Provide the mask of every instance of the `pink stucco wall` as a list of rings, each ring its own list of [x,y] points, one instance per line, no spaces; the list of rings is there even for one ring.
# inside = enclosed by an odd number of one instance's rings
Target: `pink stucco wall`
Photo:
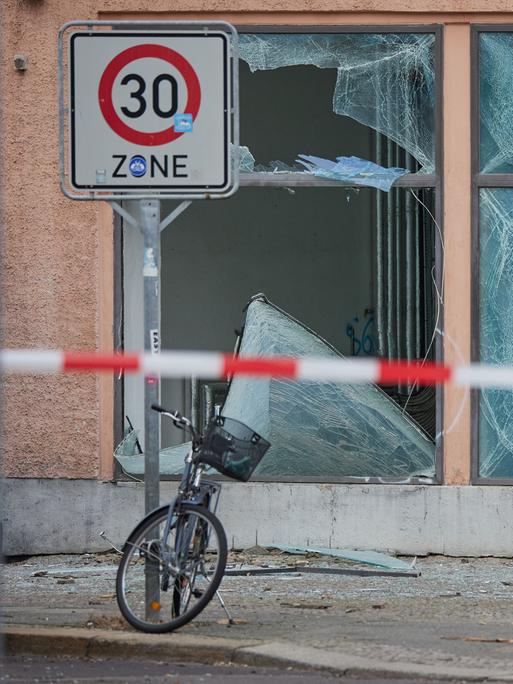
[[[112,221],[110,209],[87,202],[74,202],[61,195],[58,182],[57,58],[57,29],[68,20],[111,17],[172,19],[193,18],[202,13],[218,18],[245,23],[392,23],[513,21],[512,0],[388,0],[385,6],[382,0],[187,0],[143,2],[139,0],[75,0],[3,0],[0,7],[2,32],[2,87],[0,91],[3,134],[2,155],[5,232],[3,252],[4,346],[79,349],[112,348]],[[111,474],[112,432],[112,391],[110,379],[87,375],[13,378],[5,382],[5,413],[4,474],[15,477],[107,477]],[[23,73],[15,71],[12,59],[17,52],[28,55],[28,70]],[[463,465],[468,462],[468,415],[462,427]],[[468,481],[468,469],[457,465],[454,481]],[[451,443],[445,459],[457,458],[458,443]],[[463,338],[468,334],[469,319],[467,314],[458,335]],[[463,292],[453,309],[465,308],[467,292]],[[460,194],[468,192],[460,185]]]
[[[106,283],[111,283],[111,264],[109,278],[100,272],[100,251],[112,237],[112,221],[100,227],[98,204],[71,202],[60,193],[58,178],[57,61],[57,30],[62,23],[76,16],[80,3],[8,1],[2,5],[2,58],[3,198],[4,225],[3,268],[4,346],[14,347],[96,349],[103,343],[100,322],[101,303]],[[34,477],[95,477],[99,475],[101,443],[99,377],[81,376],[16,377],[6,381],[4,399],[4,471],[7,476]],[[28,55],[27,72],[17,72],[12,65],[15,53]],[[84,15],[91,12],[91,3],[84,3]]]

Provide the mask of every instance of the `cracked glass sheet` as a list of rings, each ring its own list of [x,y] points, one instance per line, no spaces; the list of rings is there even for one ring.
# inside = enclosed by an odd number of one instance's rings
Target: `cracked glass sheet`
[[[511,57],[513,53],[513,33],[487,33],[480,33],[480,168],[483,173],[513,173],[513,90],[511,86],[511,79],[513,72]]]
[[[343,477],[386,477],[405,479],[412,475],[434,477],[434,445],[411,419],[402,413],[398,406],[375,385],[355,385],[308,381],[301,382],[275,379],[250,379],[237,376],[232,381],[222,413],[245,423],[271,442],[271,447],[255,471],[256,475],[274,476]],[[240,351],[241,355],[268,355],[336,357],[342,356],[319,336],[273,305],[260,299],[254,299],[249,306]]]
[[[240,171],[253,172],[255,168],[255,159],[247,146],[239,146],[240,155],[239,167]]]
[[[114,455],[117,459],[118,456],[133,456],[140,455],[142,450],[140,447],[139,438],[139,430],[132,429],[127,433],[122,441],[118,445],[115,450]]]
[[[238,146],[239,168],[240,172],[262,172],[283,173],[300,172],[305,173],[304,167],[298,165],[291,166],[279,160],[274,160],[265,165],[261,164],[257,164],[255,158],[250,150],[247,146]]]
[[[498,365],[513,364],[513,189],[482,189],[480,195],[480,362]],[[480,475],[484,477],[513,477],[513,391],[507,390],[483,389],[480,394],[479,449]]]
[[[239,170],[243,172],[254,172],[255,168],[255,159],[253,155],[247,146],[238,146],[238,152],[239,166]]]
[[[161,450],[159,461],[159,472],[163,475],[178,475],[182,473],[184,466],[184,461],[190,450],[191,446],[191,441]],[[144,454],[138,453],[127,454],[123,452],[122,443],[119,444],[114,453],[114,456],[124,472],[131,476],[143,476],[145,471],[144,462]],[[214,472],[211,468],[207,470],[211,473]]]
[[[434,56],[435,36],[431,34],[244,34],[240,35],[240,58],[246,62],[252,72],[301,65],[311,65],[324,69],[337,69],[337,77],[333,95],[333,111],[337,114],[349,117],[383,134],[409,152],[420,164],[424,173],[434,173],[434,127],[435,91]]]

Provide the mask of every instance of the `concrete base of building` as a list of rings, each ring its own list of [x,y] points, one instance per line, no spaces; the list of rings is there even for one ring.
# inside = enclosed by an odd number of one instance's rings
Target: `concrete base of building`
[[[442,554],[456,556],[513,556],[513,487],[499,486],[359,485],[297,483],[242,483],[226,482],[223,486],[218,514],[225,527],[230,547],[245,548],[255,545],[287,544],[368,549],[407,555]],[[136,482],[107,482],[94,480],[40,479],[5,479],[3,485],[4,492],[2,513],[3,549],[6,555],[78,553],[106,550],[110,546],[98,535],[102,530],[115,545],[121,545],[131,530],[144,514],[144,485]],[[160,485],[162,503],[170,500],[177,486],[177,482],[165,482]]]

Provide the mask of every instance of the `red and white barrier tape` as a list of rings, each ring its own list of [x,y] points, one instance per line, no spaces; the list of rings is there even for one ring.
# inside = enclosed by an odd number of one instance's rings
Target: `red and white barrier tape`
[[[0,355],[0,372],[5,374],[54,373],[74,371],[93,372],[141,372],[147,375],[158,375],[169,378],[180,378],[190,376],[209,378],[225,378],[237,374],[249,376],[276,377],[309,380],[333,381],[353,384],[370,382],[378,384],[413,383],[424,385],[450,383],[461,386],[480,388],[491,387],[513,389],[513,366],[502,367],[478,364],[461,365],[452,367],[428,362],[389,361],[372,358],[362,359],[262,357],[246,357],[217,352],[195,352],[169,351],[158,354],[144,353],[92,353],[31,350],[1,350]]]

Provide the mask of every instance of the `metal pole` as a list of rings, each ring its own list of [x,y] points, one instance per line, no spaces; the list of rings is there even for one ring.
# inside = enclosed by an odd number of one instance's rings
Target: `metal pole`
[[[378,355],[383,356],[387,355],[385,316],[385,278],[384,245],[383,204],[383,193],[376,189],[376,286],[376,314],[378,342]],[[383,137],[380,132],[376,132],[376,163],[381,166],[383,165],[382,153]]]
[[[140,226],[144,239],[144,257],[143,268],[144,290],[144,350],[155,354],[160,351],[160,200],[139,200],[140,218]],[[159,451],[160,447],[159,414],[151,409],[151,404],[159,402],[159,376],[146,376],[144,386],[145,418],[145,445],[144,449],[145,471],[145,514],[158,507],[160,502],[159,489]],[[145,583],[146,617],[151,618],[157,614],[160,606],[159,573],[158,563],[147,557],[145,565]]]
[[[413,217],[413,198],[409,190],[406,190],[405,204],[406,226],[406,257],[405,261],[406,271],[406,358],[411,361],[414,357],[415,351],[415,323],[414,319],[415,315],[414,304],[415,290],[414,273],[415,253],[413,227],[414,220]],[[408,167],[411,164],[412,158],[408,153],[407,158]]]
[[[395,289],[396,305],[395,330],[396,332],[397,358],[402,360],[404,352],[404,346],[403,341],[404,333],[403,310],[403,279],[402,275],[403,263],[402,265],[403,258],[402,239],[403,219],[401,189],[396,188],[391,191],[395,194],[394,201],[395,245],[395,262],[396,266],[395,275]],[[395,166],[400,167],[401,163],[400,156],[400,147],[395,142],[394,147],[394,156]],[[405,386],[399,383],[398,388],[399,393],[405,391]]]
[[[159,282],[160,266],[160,200],[140,200],[140,208],[141,228],[144,239],[144,263],[143,267],[144,289],[144,348],[146,352],[158,353],[160,349],[160,286]],[[147,514],[159,505],[159,450],[160,446],[159,423],[159,415],[150,408],[152,403],[159,403],[159,378],[154,376],[146,376],[145,381],[145,512]]]
[[[138,200],[139,216],[138,220],[117,202],[110,201],[112,208],[130,224],[139,227],[143,235],[144,241],[143,275],[144,285],[144,350],[153,353],[159,353],[160,349],[160,232],[179,216],[191,203],[190,201],[182,203],[161,222],[160,220],[161,208],[160,199],[142,199]],[[160,441],[160,426],[158,414],[151,410],[151,403],[159,403],[160,389],[160,377],[148,376],[145,380],[144,400],[145,414],[145,513],[147,514],[159,506],[160,500],[159,492],[160,472],[159,463]],[[147,556],[145,566],[145,597],[147,618],[158,618],[160,606],[159,565]]]
[[[415,256],[415,281],[414,285],[415,301],[415,358],[420,359],[424,353],[424,348],[422,343],[421,320],[421,312],[423,308],[421,304],[421,293],[423,289],[421,282],[421,243],[420,220],[420,214],[421,206],[415,201],[414,210],[414,234]],[[410,190],[408,194],[412,194],[413,190]]]
[[[394,265],[397,269],[395,249],[394,218],[394,193],[397,189],[391,189],[387,196],[386,233],[387,284],[387,355],[388,359],[396,359],[397,355],[396,351],[397,347],[395,333],[395,324],[396,318],[394,290],[395,288]],[[387,165],[393,164],[393,142],[389,137],[386,147],[386,157]]]

